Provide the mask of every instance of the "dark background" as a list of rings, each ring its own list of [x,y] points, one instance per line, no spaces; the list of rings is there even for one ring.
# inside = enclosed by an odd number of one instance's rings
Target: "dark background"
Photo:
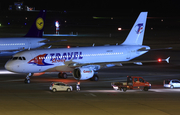
[[[177,0],[133,0],[135,1],[127,0],[100,0],[96,1],[92,0],[45,0],[20,0],[2,0],[4,1],[0,1],[0,10],[7,10],[9,6],[14,4],[14,2],[23,2],[25,6],[26,5],[30,7],[34,7],[38,10],[42,9],[53,10],[60,11],[58,10],[77,11],[111,11],[111,13],[116,12],[114,13],[115,15],[117,11],[120,12],[125,12],[129,13],[145,11],[151,12],[155,14],[155,15],[159,15],[159,14],[167,16],[170,15],[174,15],[179,16],[179,12],[180,10],[179,5],[179,1]]]

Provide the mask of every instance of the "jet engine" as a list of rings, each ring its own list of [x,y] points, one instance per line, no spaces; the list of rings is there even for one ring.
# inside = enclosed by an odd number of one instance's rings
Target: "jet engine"
[[[78,67],[80,68],[75,68],[73,72],[73,75],[75,79],[80,80],[86,80],[92,78],[94,74],[94,71],[92,69],[88,68],[82,68]]]

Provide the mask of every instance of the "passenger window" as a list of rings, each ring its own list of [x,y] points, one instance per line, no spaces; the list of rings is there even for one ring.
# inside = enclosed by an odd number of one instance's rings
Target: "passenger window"
[[[137,80],[137,78],[134,78],[134,82],[138,81]]]
[[[141,78],[139,78],[139,81],[143,83],[144,83],[144,80]]]
[[[19,58],[17,57],[13,57],[12,61],[13,60],[17,60]]]
[[[14,58],[12,57],[9,59],[12,60]]]
[[[170,81],[169,80],[165,80],[165,84],[169,84]]]

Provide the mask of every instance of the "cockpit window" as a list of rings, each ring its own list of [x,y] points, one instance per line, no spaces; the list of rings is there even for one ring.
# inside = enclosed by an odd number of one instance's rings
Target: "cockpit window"
[[[13,57],[12,60],[17,60],[19,58],[17,57]]]
[[[11,60],[26,60],[26,58],[24,57],[12,57]]]
[[[19,57],[19,60],[22,60],[22,57]]]
[[[24,60],[26,60],[26,58],[24,57],[21,58]]]

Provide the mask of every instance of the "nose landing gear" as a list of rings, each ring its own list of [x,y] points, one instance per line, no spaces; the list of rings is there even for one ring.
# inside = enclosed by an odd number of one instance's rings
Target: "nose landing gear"
[[[30,83],[30,76],[33,76],[33,73],[29,73],[26,77],[24,81],[27,85],[28,84]]]

